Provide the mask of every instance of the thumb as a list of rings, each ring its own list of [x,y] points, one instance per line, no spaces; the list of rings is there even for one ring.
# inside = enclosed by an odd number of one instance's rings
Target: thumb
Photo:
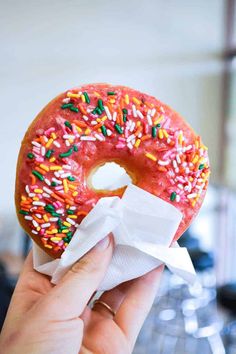
[[[55,286],[44,299],[40,306],[40,307],[46,311],[47,317],[49,319],[58,320],[62,320],[74,318],[80,316],[84,310],[89,300],[98,287],[104,276],[112,257],[113,249],[113,238],[111,234],[102,240],[91,250],[76,263],[73,266],[63,278],[60,283]]]

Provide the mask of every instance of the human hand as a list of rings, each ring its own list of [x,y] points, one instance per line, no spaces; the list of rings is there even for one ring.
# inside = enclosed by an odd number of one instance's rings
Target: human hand
[[[111,259],[113,251],[113,236],[108,236],[97,244],[94,248],[78,261],[64,277],[60,283],[55,286],[51,284],[48,277],[33,270],[32,255],[31,251],[27,258],[12,298],[0,341],[0,354],[78,354],[98,353],[109,354],[124,354],[131,353],[139,332],[152,304],[158,289],[162,268],[157,269],[137,279],[124,283],[109,291],[104,292],[99,299],[107,304],[117,313],[114,317],[102,304],[96,304],[92,310],[87,305],[103,278]]]

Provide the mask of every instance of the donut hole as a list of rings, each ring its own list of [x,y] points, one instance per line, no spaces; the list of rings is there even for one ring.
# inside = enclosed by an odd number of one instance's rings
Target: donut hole
[[[115,162],[107,162],[104,164],[99,166],[94,169],[89,177],[89,183],[91,187],[95,190],[102,191],[100,190],[114,191],[121,188],[126,186],[131,183],[132,183],[132,179],[126,169]]]

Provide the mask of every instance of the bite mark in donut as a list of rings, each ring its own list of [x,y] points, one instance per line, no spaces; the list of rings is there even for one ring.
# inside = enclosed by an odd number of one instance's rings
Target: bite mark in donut
[[[126,169],[136,185],[174,205],[183,213],[183,219],[175,235],[175,239],[181,236],[196,214],[203,200],[207,186],[210,171],[207,150],[201,140],[176,112],[153,97],[123,86],[114,86],[106,84],[92,84],[69,90],[57,97],[45,107],[32,123],[23,140],[18,160],[15,198],[20,223],[37,244],[53,257],[59,257],[65,249],[82,220],[101,197],[117,195],[122,197],[125,187],[114,191],[94,190],[88,181],[94,169],[109,161],[114,161]]]

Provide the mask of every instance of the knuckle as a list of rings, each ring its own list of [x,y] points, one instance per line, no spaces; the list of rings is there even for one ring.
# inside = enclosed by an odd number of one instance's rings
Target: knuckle
[[[88,256],[83,257],[80,261],[76,263],[72,266],[71,271],[72,273],[79,274],[81,275],[95,272],[98,270],[98,266],[95,260],[91,257],[87,255]]]

